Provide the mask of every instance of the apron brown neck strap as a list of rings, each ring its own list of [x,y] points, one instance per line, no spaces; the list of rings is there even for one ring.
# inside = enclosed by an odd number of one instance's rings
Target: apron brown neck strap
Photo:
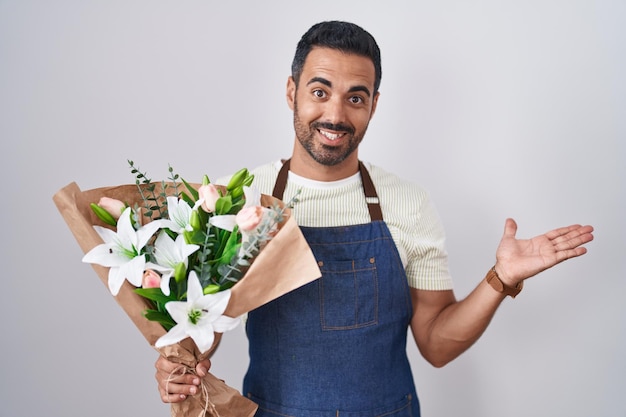
[[[382,211],[380,207],[377,193],[368,171],[365,167],[363,163],[359,160],[359,168],[369,213],[372,221],[383,220]],[[281,199],[282,201],[287,182],[290,163],[290,159],[284,161],[277,178],[272,194],[276,198]]]
[[[287,182],[289,169],[290,165],[290,159],[286,159],[288,160],[283,161],[283,164],[280,170],[276,181],[273,189],[272,196],[282,201]]]
[[[369,174],[362,161],[359,161],[359,169],[361,176],[364,191],[368,208],[370,215],[372,221],[383,220],[382,210],[381,209],[378,196],[372,180]]]

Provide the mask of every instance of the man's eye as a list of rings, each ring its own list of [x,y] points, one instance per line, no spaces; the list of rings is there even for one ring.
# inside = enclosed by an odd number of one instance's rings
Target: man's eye
[[[323,90],[318,90],[320,89],[313,91],[313,95],[318,98],[322,98],[325,97],[325,94]]]
[[[361,97],[357,96],[354,96],[350,98],[350,102],[354,104],[358,104],[363,103],[363,99]]]

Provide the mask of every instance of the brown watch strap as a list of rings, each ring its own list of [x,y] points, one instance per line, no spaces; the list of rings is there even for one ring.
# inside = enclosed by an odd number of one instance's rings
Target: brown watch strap
[[[496,290],[496,291],[514,298],[519,294],[523,287],[523,281],[521,281],[514,287],[508,285],[503,282],[499,277],[496,271],[495,272],[495,266],[490,269],[485,278],[488,284],[490,284],[492,288]]]

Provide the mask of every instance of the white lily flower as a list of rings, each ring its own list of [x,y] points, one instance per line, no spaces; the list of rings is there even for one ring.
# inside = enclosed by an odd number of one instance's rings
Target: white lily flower
[[[141,286],[142,278],[145,268],[146,260],[142,250],[156,231],[162,226],[161,221],[153,221],[135,230],[131,222],[131,208],[127,207],[122,213],[117,224],[117,232],[110,229],[98,226],[93,226],[104,242],[90,250],[83,258],[83,262],[95,264],[110,268],[108,275],[108,288],[115,297],[126,279],[136,287]]]
[[[203,354],[212,347],[214,339],[214,332],[222,333],[234,329],[239,323],[241,319],[228,317],[223,315],[230,298],[230,289],[216,293],[204,295],[203,291],[195,271],[191,271],[188,278],[187,301],[173,301],[166,303],[165,307],[173,319],[177,324],[155,342],[157,348],[177,343],[187,337],[191,337]]]
[[[193,230],[190,224],[190,220],[192,211],[198,208],[202,204],[203,200],[196,202],[193,208],[185,201],[174,196],[168,196],[167,199],[168,220],[164,220],[163,228],[168,228],[178,234],[182,233],[184,230],[191,231]]]
[[[165,295],[170,295],[170,278],[173,276],[176,266],[181,263],[185,264],[185,269],[188,265],[188,256],[198,250],[200,246],[193,244],[187,244],[183,235],[178,235],[174,241],[166,232],[162,231],[156,239],[153,253],[156,263],[147,262],[146,267],[159,271],[162,275],[161,279],[160,288]]]

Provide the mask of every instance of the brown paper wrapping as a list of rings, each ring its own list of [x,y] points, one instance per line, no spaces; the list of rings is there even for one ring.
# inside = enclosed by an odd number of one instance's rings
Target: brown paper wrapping
[[[284,220],[279,226],[279,231],[254,260],[242,279],[231,290],[231,297],[225,314],[231,317],[238,317],[288,292],[319,278],[321,274],[312,253],[288,208]],[[105,226],[91,210],[90,203],[97,203],[101,197],[105,196],[123,201],[132,206],[136,203],[142,207],[141,197],[135,184],[99,188],[81,191],[77,184],[72,182],[57,192],[53,197],[54,202],[84,253],[101,243],[101,238],[92,226],[97,225]],[[171,404],[172,417],[252,417],[258,406],[222,381],[209,373],[202,381],[200,393],[180,403]],[[134,292],[133,286],[126,281],[115,298],[151,346],[166,332],[159,323],[147,320],[142,314],[150,306],[150,302]],[[200,353],[192,340],[188,338],[177,344],[156,349],[162,355],[172,361],[179,363],[191,373],[199,360],[207,358],[212,352]],[[104,284],[108,287],[108,268],[91,264]],[[267,206],[281,202],[270,196],[262,195],[262,205]],[[214,349],[221,335],[217,334]]]

